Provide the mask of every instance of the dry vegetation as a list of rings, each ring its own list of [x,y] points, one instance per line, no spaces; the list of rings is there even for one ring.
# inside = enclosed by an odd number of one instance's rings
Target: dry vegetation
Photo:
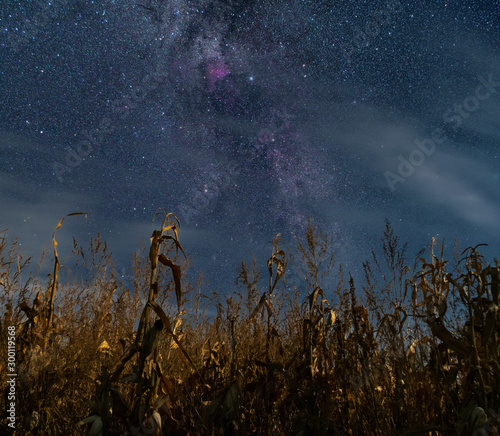
[[[328,240],[319,230],[309,226],[295,253],[283,249],[279,234],[271,244],[267,268],[242,263],[235,292],[206,294],[200,278],[193,284],[187,274],[190,265],[179,239],[179,222],[173,214],[164,214],[160,229],[153,232],[148,250],[137,250],[127,286],[116,274],[107,245],[98,237],[84,250],[75,240],[71,259],[60,261],[54,232],[54,271],[44,283],[14,241],[0,240],[1,329],[0,349],[6,353],[7,326],[16,325],[17,355],[17,434],[58,435],[253,435],[496,435],[500,427],[500,361],[499,262],[488,265],[476,248],[468,248],[448,261],[432,240],[429,252],[409,266],[403,247],[387,222],[382,252],[364,263],[365,281],[360,290],[335,262]],[[302,276],[304,286],[288,282],[286,271],[292,268]],[[6,358],[1,359],[2,386],[6,386]],[[3,433],[8,431],[4,413],[1,422]],[[2,395],[2,410],[6,411],[6,395]],[[323,287],[327,277],[334,286]],[[269,275],[269,285],[261,286]]]

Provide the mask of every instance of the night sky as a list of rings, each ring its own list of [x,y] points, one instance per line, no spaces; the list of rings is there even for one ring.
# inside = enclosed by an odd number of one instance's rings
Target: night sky
[[[269,242],[279,231],[289,246],[303,233],[308,218],[330,237],[339,262],[356,276],[372,248],[379,248],[387,217],[403,241],[408,241],[410,258],[434,237],[451,249],[456,236],[462,248],[481,243],[490,244],[482,250],[490,259],[500,253],[500,2],[460,1],[257,1],[47,0],[43,1],[4,2],[0,15],[0,230],[6,229],[9,240],[18,236],[25,252],[36,257],[44,247],[51,249],[51,236],[57,223],[67,212],[90,212],[88,218],[70,217],[58,233],[60,256],[70,253],[73,234],[82,244],[100,231],[117,257],[119,271],[124,272],[134,248],[160,225],[150,223],[159,207],[175,213],[181,221],[180,242],[193,257],[195,272],[203,270],[212,285],[230,293],[241,259],[267,259],[272,251]]]

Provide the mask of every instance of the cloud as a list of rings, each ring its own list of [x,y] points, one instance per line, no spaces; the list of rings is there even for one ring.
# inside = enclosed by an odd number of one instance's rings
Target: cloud
[[[416,185],[414,191],[418,192],[423,201],[427,200],[433,203],[437,208],[444,207],[451,213],[450,219],[454,216],[463,220],[468,224],[475,226],[486,232],[497,232],[500,219],[500,207],[497,189],[490,189],[496,170],[486,162],[487,157],[483,155],[474,158],[469,155],[448,152],[444,152],[437,156],[435,161],[419,168],[414,177]]]

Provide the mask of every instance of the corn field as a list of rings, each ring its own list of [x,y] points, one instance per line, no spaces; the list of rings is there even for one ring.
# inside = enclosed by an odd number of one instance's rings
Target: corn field
[[[266,265],[242,262],[232,290],[216,292],[207,290],[202,277],[190,278],[189,247],[182,246],[180,221],[174,214],[163,212],[152,219],[159,222],[147,245],[136,250],[127,282],[118,277],[108,245],[97,235],[85,249],[74,239],[70,258],[60,260],[56,236],[65,219],[79,220],[81,213],[69,214],[58,223],[53,235],[53,270],[47,279],[42,279],[32,262],[19,251],[18,241],[10,241],[0,232],[1,344],[2,411],[7,410],[7,327],[16,326],[17,435],[394,435],[497,435],[500,429],[500,331],[499,286],[500,265],[497,260],[487,263],[478,246],[456,251],[448,261],[435,240],[411,262],[388,221],[383,234],[381,256],[375,253],[363,263],[364,281],[360,287],[337,263],[328,238],[310,223],[291,251],[277,234],[269,246],[269,258]],[[5,412],[0,423],[2,434],[10,434]],[[287,274],[292,269],[302,281],[290,283]]]

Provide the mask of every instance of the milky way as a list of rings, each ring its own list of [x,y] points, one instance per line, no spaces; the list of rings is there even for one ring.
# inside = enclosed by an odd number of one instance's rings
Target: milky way
[[[499,89],[496,84],[500,79],[498,6],[463,1],[460,5],[408,2],[223,1],[68,2],[55,0],[50,3],[35,2],[20,6],[10,5],[2,11],[1,165],[3,226],[26,241],[25,246],[35,254],[49,238],[60,216],[78,209],[92,212],[84,227],[71,229],[84,238],[101,231],[112,244],[124,269],[132,248],[151,233],[150,219],[159,207],[179,215],[188,251],[212,277],[227,286],[241,259],[268,255],[268,242],[279,231],[290,245],[304,231],[308,218],[330,236],[339,257],[355,273],[381,235],[386,216],[416,251],[432,238],[463,236],[463,243],[500,243],[495,231],[500,215],[498,192]],[[469,109],[458,127],[446,120],[447,111],[465,104]],[[431,141],[437,128],[445,138],[427,155],[417,145]],[[482,78],[491,76],[492,86],[480,90],[481,100],[474,97]],[[397,183],[391,186],[387,174],[393,174]],[[414,166],[404,173],[402,161]]]

